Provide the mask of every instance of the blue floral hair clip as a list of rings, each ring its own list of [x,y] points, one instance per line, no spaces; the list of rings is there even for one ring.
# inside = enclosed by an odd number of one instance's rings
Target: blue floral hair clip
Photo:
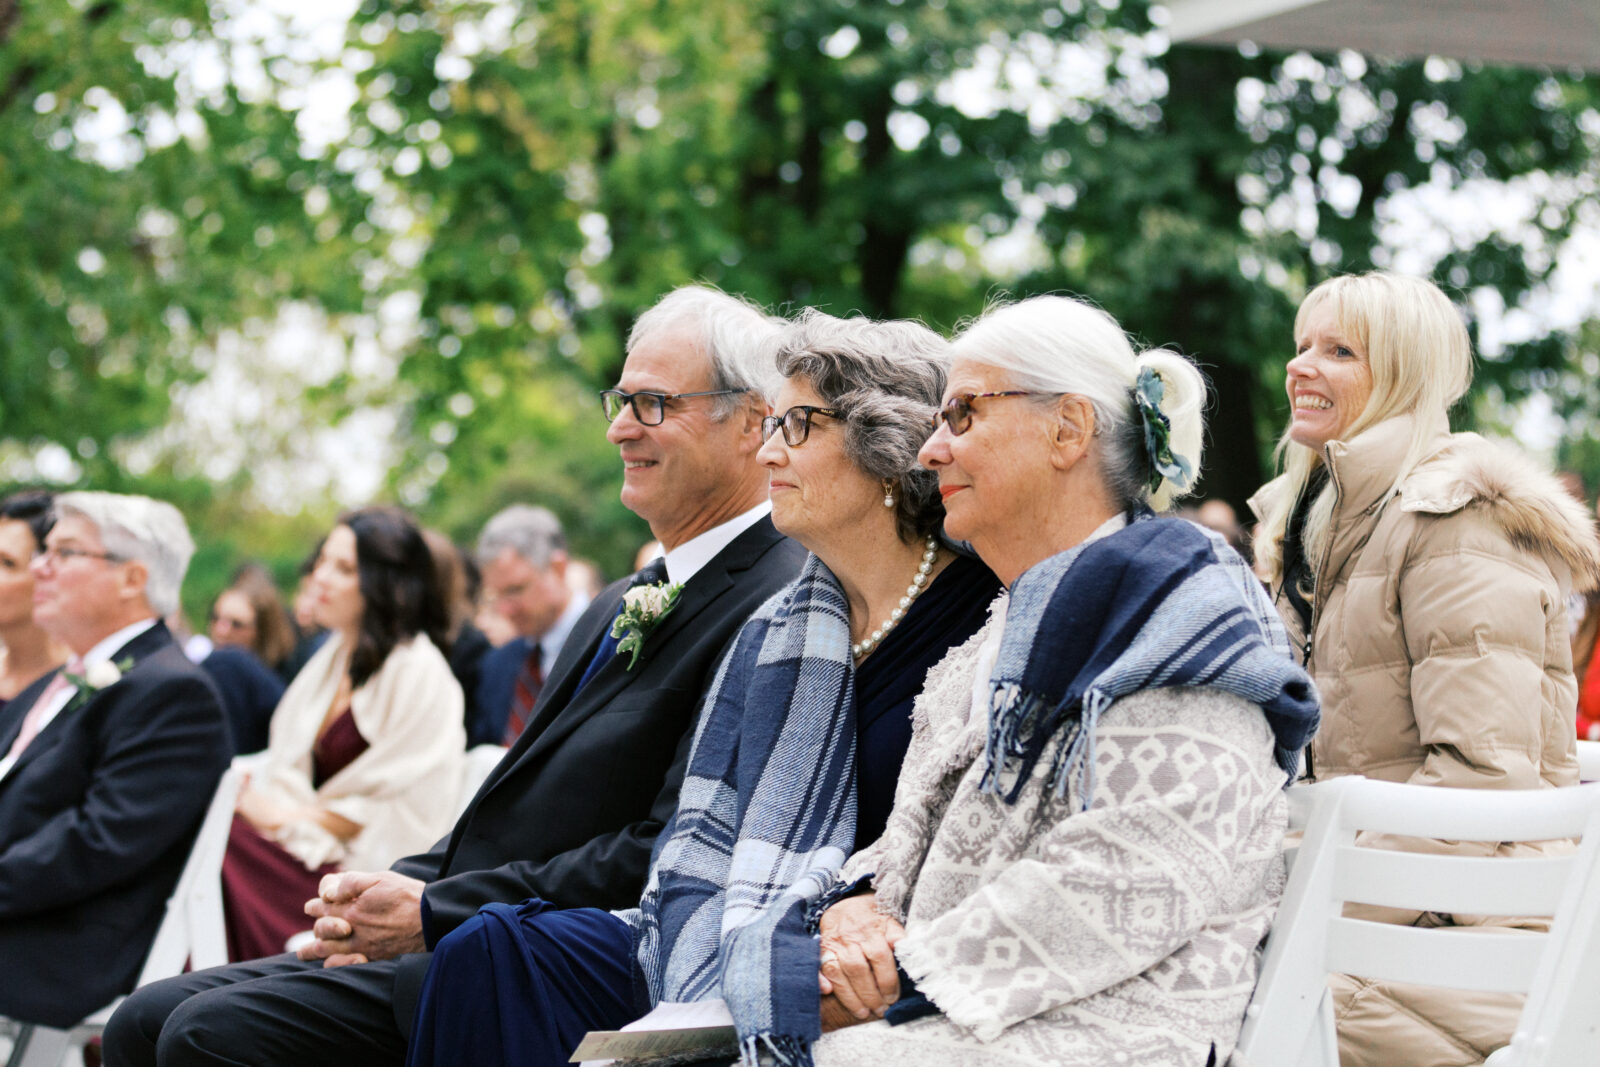
[[[1158,489],[1163,478],[1178,486],[1187,484],[1192,475],[1192,468],[1187,459],[1173,452],[1170,441],[1171,423],[1160,407],[1166,387],[1154,369],[1145,366],[1139,373],[1131,393],[1143,424],[1145,448],[1149,459],[1150,472],[1147,487],[1152,494]]]

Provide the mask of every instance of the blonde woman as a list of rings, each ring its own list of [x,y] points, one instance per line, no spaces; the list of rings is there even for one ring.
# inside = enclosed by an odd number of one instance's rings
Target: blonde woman
[[[1506,445],[1449,430],[1447,412],[1471,382],[1468,332],[1447,297],[1427,280],[1379,272],[1332,279],[1312,290],[1299,309],[1286,380],[1292,420],[1278,448],[1285,472],[1251,501],[1263,524],[1256,551],[1280,613],[1323,697],[1323,723],[1309,749],[1306,772],[1318,780],[1347,774],[1457,788],[1534,789],[1575,785],[1574,710],[1576,697],[1565,607],[1570,588],[1587,589],[1600,575],[1593,523],[1552,476]],[[1335,982],[1343,1064],[1476,1064],[1509,1039],[1521,1003],[1513,996],[1395,988],[1342,977]],[[1409,924],[1533,926],[1534,921],[1388,911],[1384,917]],[[1377,847],[1476,852],[1497,846],[1372,840]],[[1560,846],[1503,845],[1506,854]]]

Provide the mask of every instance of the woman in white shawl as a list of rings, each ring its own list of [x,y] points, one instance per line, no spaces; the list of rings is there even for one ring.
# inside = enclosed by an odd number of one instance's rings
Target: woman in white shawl
[[[282,952],[286,939],[309,925],[302,907],[316,892],[321,875],[343,868],[381,870],[405,854],[426,848],[450,828],[464,760],[463,694],[444,656],[447,611],[432,558],[418,526],[399,508],[370,507],[345,515],[321,545],[310,581],[318,623],[329,631],[328,639],[293,680],[273,716],[265,759],[241,794],[223,869],[223,888],[230,956],[235,962]]]
[[[825,1030],[812,1049],[816,1064],[1200,1067],[1230,1054],[1255,979],[1257,951],[1283,888],[1284,785],[1317,721],[1315,690],[1290,657],[1282,628],[1242,561],[1216,534],[1151,512],[1191,485],[1201,457],[1203,380],[1185,359],[1162,351],[1136,356],[1119,326],[1104,313],[1072,300],[1043,296],[989,313],[957,339],[943,407],[921,460],[939,473],[948,537],[968,541],[1010,589],[986,627],[932,670],[914,711],[912,739],[884,836],[848,861],[839,884],[819,905]]]

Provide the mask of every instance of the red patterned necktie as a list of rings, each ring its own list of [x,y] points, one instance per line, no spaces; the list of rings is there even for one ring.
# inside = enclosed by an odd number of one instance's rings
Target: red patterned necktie
[[[74,656],[57,674],[39,695],[24,718],[20,731],[9,752],[9,757],[15,761],[42,729],[44,713],[51,702],[64,690],[70,687],[71,683],[67,677],[68,671],[81,676],[84,670],[83,660]]]
[[[516,679],[511,706],[502,743],[508,747],[514,743],[526,727],[532,716],[532,712],[544,680],[541,662],[541,647],[535,643],[519,671]]]

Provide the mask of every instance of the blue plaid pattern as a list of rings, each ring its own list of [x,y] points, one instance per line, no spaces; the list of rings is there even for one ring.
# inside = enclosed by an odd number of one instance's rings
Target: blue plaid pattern
[[[816,941],[805,928],[806,907],[829,888],[853,844],[855,829],[855,720],[848,606],[835,577],[812,555],[795,582],[768,601],[742,629],[706,700],[675,815],[658,839],[657,854],[639,909],[622,915],[635,927],[636,955],[653,1003],[723,997],[737,1025],[744,1061],[753,1067],[762,1051],[786,1065],[810,1064],[809,1044],[820,1034]]]

